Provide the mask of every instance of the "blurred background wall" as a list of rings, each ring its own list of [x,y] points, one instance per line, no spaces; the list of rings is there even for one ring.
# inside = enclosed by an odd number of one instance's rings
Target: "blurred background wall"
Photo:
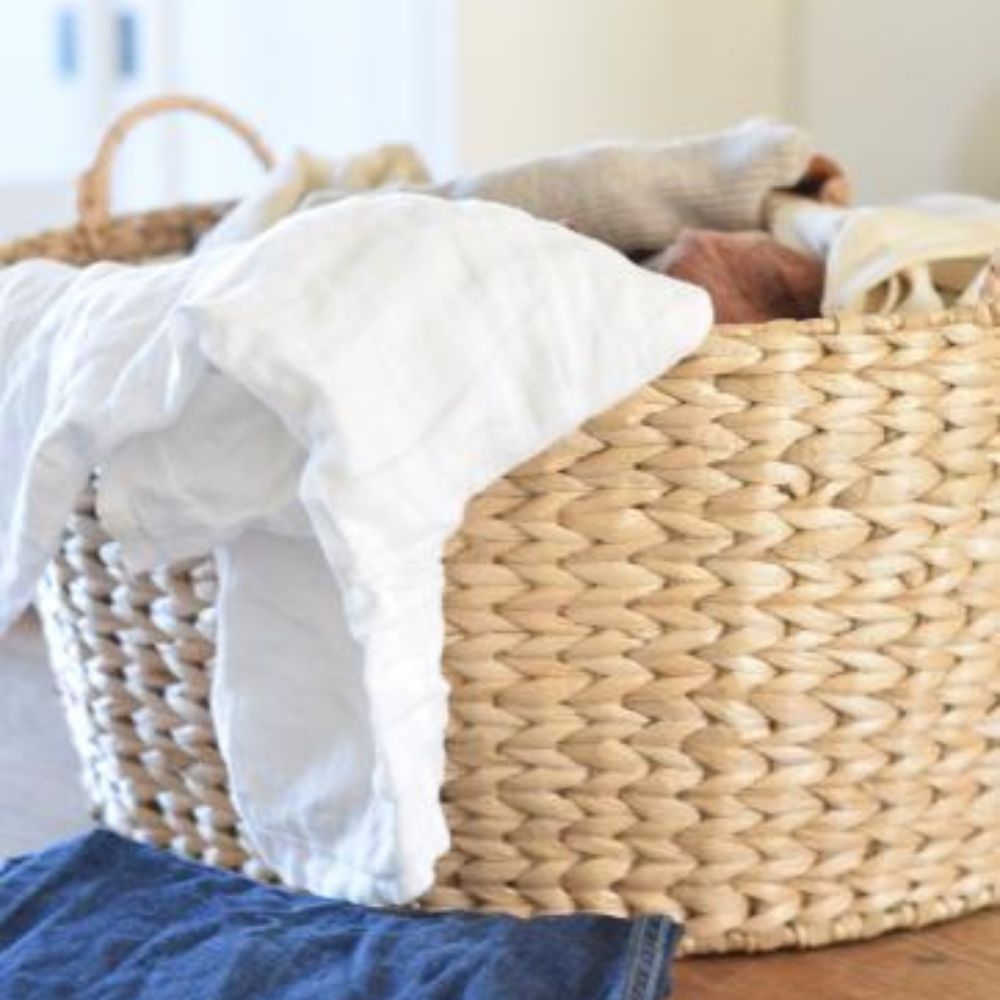
[[[785,56],[792,5],[786,0],[506,0],[457,0],[457,157],[463,165],[481,167],[514,156],[606,136],[655,138],[718,127],[748,115],[785,113],[788,66]]]
[[[88,162],[101,129],[115,112],[143,95],[181,89],[212,96],[248,116],[279,151],[299,145],[334,155],[390,139],[413,140],[441,175],[607,136],[664,137],[721,126],[750,115],[773,115],[800,122],[851,168],[863,200],[887,200],[930,189],[962,189],[1000,197],[1000,62],[993,53],[1000,28],[999,0],[577,0],[0,0],[0,236],[65,221],[72,216],[72,178]],[[252,182],[255,167],[240,146],[205,123],[185,118],[145,127],[130,142],[116,173],[115,203],[123,208],[194,198],[233,196]]]

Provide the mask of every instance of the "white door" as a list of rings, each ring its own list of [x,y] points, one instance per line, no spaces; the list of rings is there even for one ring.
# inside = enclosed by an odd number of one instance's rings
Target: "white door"
[[[94,124],[96,92],[85,77],[84,58],[88,29],[81,6],[55,0],[4,0],[0,24],[0,239],[67,222],[73,215],[73,177],[85,162],[88,135]]]

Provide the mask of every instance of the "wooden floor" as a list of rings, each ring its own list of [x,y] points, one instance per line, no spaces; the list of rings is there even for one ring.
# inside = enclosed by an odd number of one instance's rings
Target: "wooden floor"
[[[993,910],[919,931],[891,934],[874,941],[799,953],[786,952],[748,957],[692,958],[677,963],[673,1000],[1000,1000],[1000,910]]]
[[[41,849],[90,825],[85,798],[77,776],[77,763],[37,626],[26,621],[0,640],[0,858]]]
[[[762,956],[688,959],[677,963],[674,999],[684,1000],[1000,1000],[1000,914],[999,910],[921,931],[891,935],[874,942],[832,948],[806,953],[782,953]],[[35,850],[89,825],[83,796],[78,785],[75,760],[37,630],[27,625],[0,642],[0,856]]]

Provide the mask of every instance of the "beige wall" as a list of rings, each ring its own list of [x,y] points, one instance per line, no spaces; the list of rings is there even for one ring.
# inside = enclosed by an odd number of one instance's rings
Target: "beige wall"
[[[801,123],[852,168],[862,199],[884,200],[930,189],[963,189],[1000,197],[1000,61],[995,40],[1000,36],[1000,0],[455,0],[458,98],[456,161],[461,168],[477,167],[603,136],[659,137],[711,128],[754,114],[775,114]]]
[[[857,175],[859,194],[873,201],[942,188],[969,190],[1000,198],[1000,61],[996,39],[1000,38],[1000,2],[996,0],[803,0],[798,6],[798,63],[792,69],[792,112],[813,130],[819,140],[842,155]]]
[[[458,101],[457,158],[461,167],[478,167],[564,145],[612,135],[655,137],[715,127],[746,115],[784,112],[787,67],[784,57],[788,0],[457,0]]]

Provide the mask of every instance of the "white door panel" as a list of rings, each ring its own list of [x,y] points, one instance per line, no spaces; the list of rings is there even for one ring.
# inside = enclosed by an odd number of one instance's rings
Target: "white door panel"
[[[84,83],[83,51],[86,30],[82,9],[71,3],[48,0],[4,0],[0,20],[0,239],[67,222],[73,215],[73,177],[86,159],[87,137],[93,121],[92,94]]]
[[[185,91],[213,98],[248,118],[280,154],[299,144],[331,156],[389,140],[412,140],[439,171],[451,167],[453,112],[451,93],[452,0],[205,0],[0,0],[0,237],[71,221],[75,178],[90,162],[100,135],[114,114],[143,97],[168,91]],[[185,115],[145,124],[134,132],[117,158],[113,175],[113,208],[124,211],[176,202],[239,196],[259,175],[259,166],[236,139],[226,136],[218,125]]]

